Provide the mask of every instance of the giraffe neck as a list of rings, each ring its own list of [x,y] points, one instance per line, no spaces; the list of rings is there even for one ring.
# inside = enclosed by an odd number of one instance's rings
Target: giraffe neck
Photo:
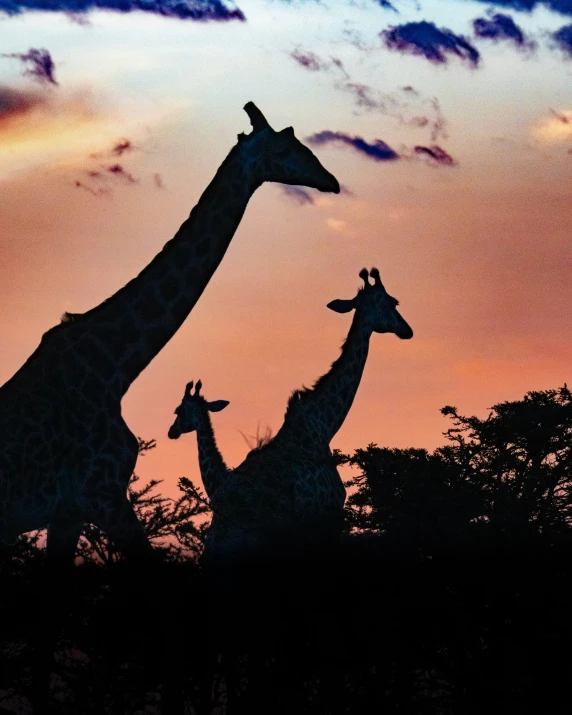
[[[212,500],[213,496],[228,474],[228,468],[217,446],[211,421],[208,411],[205,409],[201,411],[197,431],[198,456],[201,476],[206,493],[209,499]]]
[[[331,370],[320,378],[311,390],[296,392],[292,397],[285,418],[285,426],[290,420],[297,422],[296,431],[304,430],[308,439],[320,447],[327,446],[341,427],[351,407],[359,385],[367,359],[372,330],[359,308],[355,312],[351,326],[340,356],[332,365]]]
[[[248,160],[237,145],[231,151],[191,212],[174,237],[140,274],[103,303],[82,315],[72,316],[71,324],[86,327],[84,339],[90,344],[83,346],[84,361],[92,358],[95,370],[104,374],[108,382],[113,382],[122,396],[134,380],[173,336],[195,305],[221,261],[240,222],[250,198],[260,183],[254,177]]]

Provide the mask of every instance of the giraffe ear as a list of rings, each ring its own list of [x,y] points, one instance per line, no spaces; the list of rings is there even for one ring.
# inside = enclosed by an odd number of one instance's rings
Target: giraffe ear
[[[347,300],[340,299],[336,299],[327,304],[328,308],[338,313],[345,313],[349,312],[355,308],[355,299]]]
[[[223,400],[216,400],[218,401],[206,402],[206,406],[209,412],[219,412],[225,408],[229,405],[229,401]]]

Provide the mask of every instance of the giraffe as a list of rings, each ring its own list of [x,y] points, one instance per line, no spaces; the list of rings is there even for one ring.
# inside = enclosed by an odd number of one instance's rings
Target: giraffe
[[[387,293],[380,279],[379,271],[375,267],[369,273],[365,268],[359,273],[365,284],[352,300],[334,300],[326,306],[337,313],[356,311],[341,355],[313,387],[294,391],[289,400],[283,424],[274,437],[261,447],[253,449],[239,466],[232,470],[228,469],[217,447],[209,414],[226,408],[228,401],[207,402],[200,393],[201,381],[192,395],[192,383],[188,384],[182,401],[175,411],[176,419],[168,433],[169,438],[176,439],[186,432],[197,431],[199,462],[205,490],[213,506],[213,520],[207,538],[204,558],[222,562],[243,554],[254,554],[268,544],[287,546],[294,544],[319,546],[334,543],[340,538],[345,498],[345,488],[333,460],[329,444],[341,427],[353,403],[366,363],[371,333],[393,333],[402,339],[411,339],[413,331],[397,310],[398,301]]]
[[[238,134],[238,140],[178,232],[136,277],[99,305],[82,314],[65,313],[60,324],[45,332],[35,352],[0,391],[0,540],[11,544],[20,533],[47,526],[47,560],[71,564],[84,522],[92,522],[104,530],[124,556],[147,560],[154,552],[125,493],[137,458],[138,442],[121,415],[121,401],[131,384],[178,330],[201,295],[223,257],[254,191],[266,181],[303,185],[327,192],[339,193],[339,183],[295,136],[292,126],[276,132],[251,101],[244,106],[252,127],[251,134]]]

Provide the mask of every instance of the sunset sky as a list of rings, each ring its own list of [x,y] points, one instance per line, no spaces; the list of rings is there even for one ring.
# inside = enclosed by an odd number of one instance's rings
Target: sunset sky
[[[451,403],[463,413],[484,416],[493,403],[521,398],[527,390],[555,388],[572,379],[572,11],[570,0],[487,3],[452,0],[271,1],[148,3],[145,11],[114,12],[115,0],[99,0],[108,9],[76,14],[69,0],[54,0],[52,13],[35,11],[36,0],[6,1],[0,29],[0,385],[11,377],[65,311],[83,312],[105,299],[138,273],[177,231],[242,131],[251,131],[243,105],[252,99],[277,131],[291,125],[344,187],[339,196],[264,184],[254,195],[223,262],[182,329],[135,382],[123,402],[124,417],[135,435],[157,440],[157,448],[137,464],[140,477],[164,479],[163,492],[174,497],[179,476],[200,482],[194,434],[170,441],[167,432],[187,381],[202,379],[207,400],[229,399],[229,408],[213,417],[219,446],[230,467],[238,465],[249,449],[242,435],[279,428],[291,390],[313,383],[336,359],[352,318],[326,309],[330,300],[355,296],[360,268],[375,266],[415,333],[411,342],[390,335],[373,335],[365,374],[351,412],[331,446],[346,451],[369,445],[436,448],[449,424],[438,410]]]

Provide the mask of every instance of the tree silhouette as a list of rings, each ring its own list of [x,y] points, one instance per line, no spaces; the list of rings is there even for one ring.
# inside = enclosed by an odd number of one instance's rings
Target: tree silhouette
[[[76,596],[56,648],[50,701],[55,713],[202,715],[329,714],[368,712],[477,715],[497,705],[507,712],[563,713],[569,710],[567,683],[572,660],[567,646],[572,636],[572,618],[565,607],[572,585],[571,479],[572,475],[572,396],[566,387],[526,394],[523,399],[494,405],[486,418],[462,416],[454,406],[441,411],[451,422],[444,445],[431,453],[423,449],[393,449],[372,444],[349,455],[335,452],[336,462],[357,468],[349,482],[345,534],[339,552],[320,555],[314,548],[290,561],[276,558],[240,566],[221,578],[199,564],[211,508],[202,491],[184,477],[179,478],[179,498],[162,497],[157,479],[142,485],[134,473],[128,495],[162,562],[161,603],[139,597],[138,586],[153,588],[154,570],[133,589],[131,574],[103,532],[91,525],[84,529],[76,561]],[[10,553],[3,550],[0,565],[0,711],[30,714],[30,647],[38,613],[42,618],[43,533],[22,535]],[[155,448],[155,440],[139,440],[140,456]]]
[[[494,405],[486,419],[461,416],[456,407],[446,406],[440,412],[453,420],[453,425],[444,433],[449,443],[430,454],[425,449],[390,449],[371,444],[365,449],[357,449],[352,456],[336,452],[337,463],[353,465],[362,471],[346,483],[355,490],[347,500],[347,519],[352,528],[386,535],[387,539],[419,546],[453,540],[458,543],[485,536],[493,538],[503,536],[515,539],[540,533],[557,538],[569,534],[571,524],[572,482],[572,395],[566,385],[558,389],[527,393],[523,399]]]

